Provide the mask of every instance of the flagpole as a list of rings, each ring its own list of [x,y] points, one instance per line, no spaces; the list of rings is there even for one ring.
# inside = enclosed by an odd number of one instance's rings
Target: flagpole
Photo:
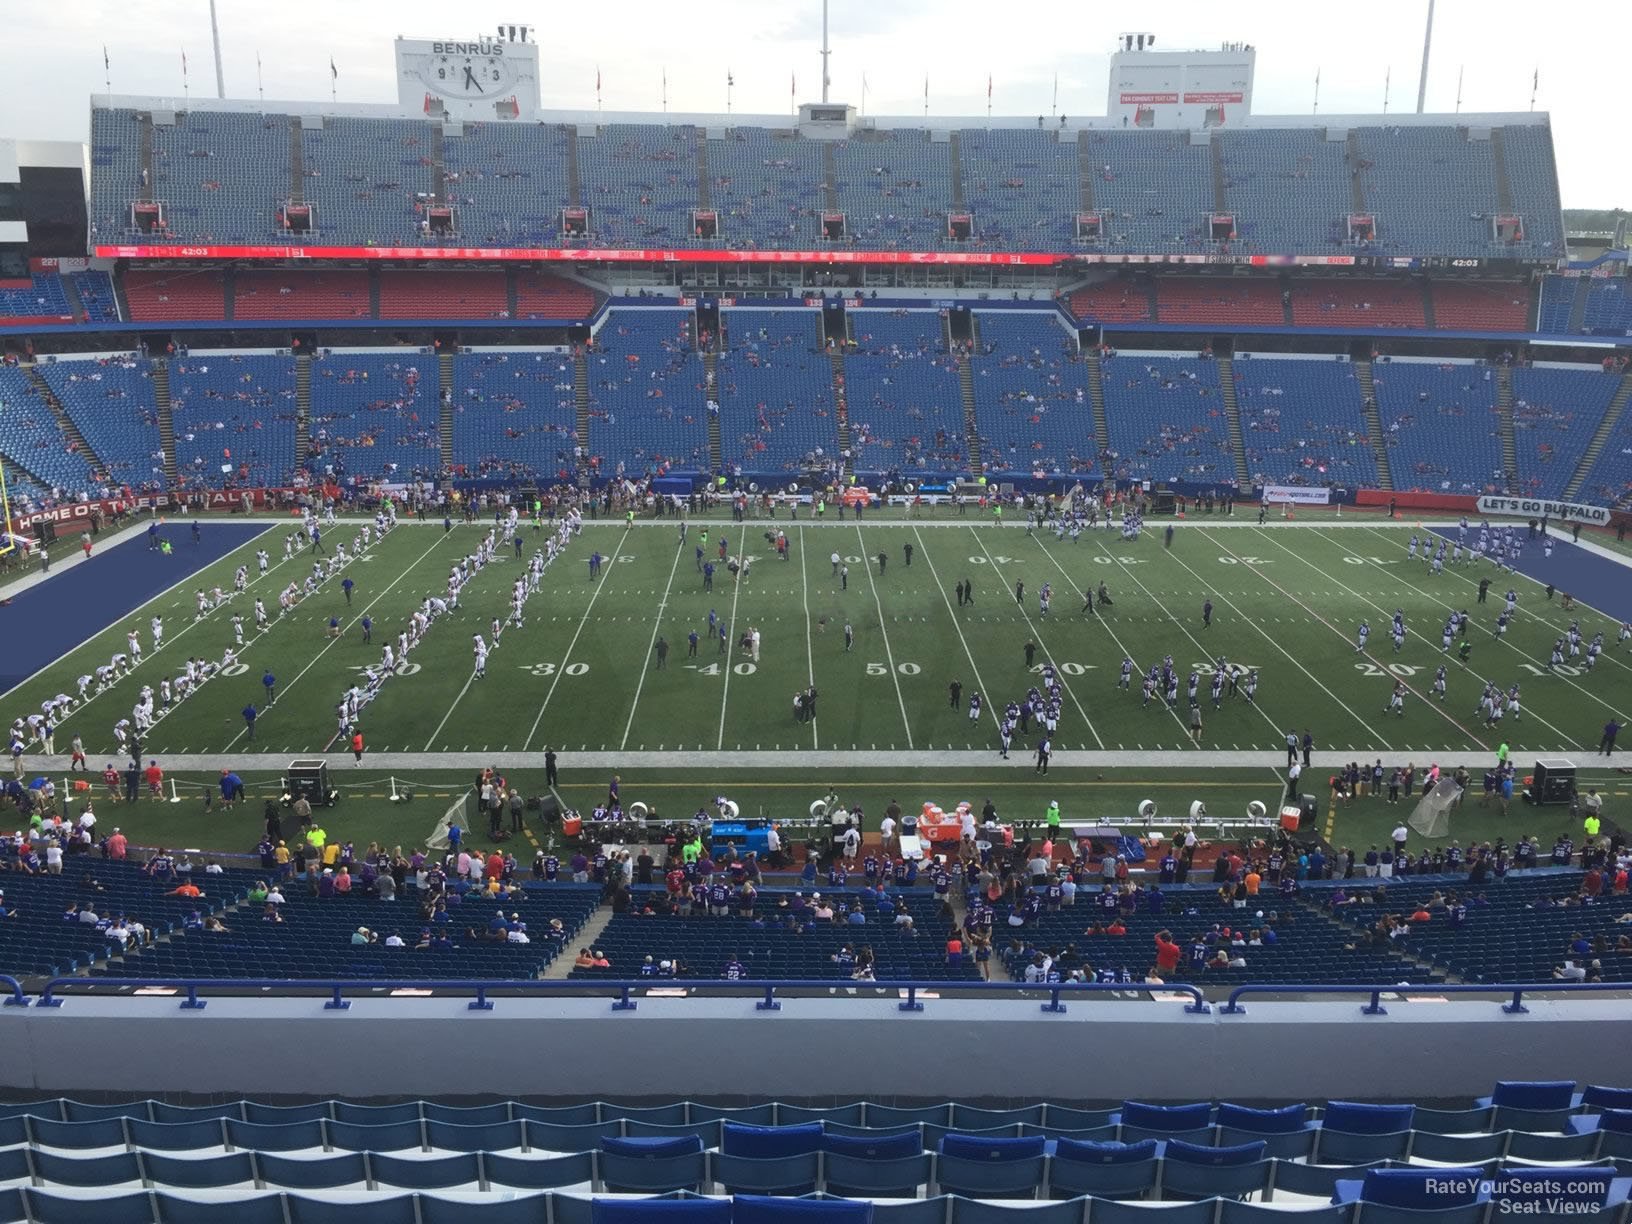
[[[734,76],[728,68],[726,98],[726,112],[729,116],[732,112],[732,92],[734,85]]]
[[[602,80],[600,68],[597,65],[596,74],[596,84],[595,89],[598,114],[602,111]]]
[[[924,80],[923,111],[924,115],[927,119],[929,107],[929,79],[927,73]]]
[[[1057,116],[1058,100],[1058,75],[1056,71],[1053,81],[1053,91],[1050,114],[1051,118]]]
[[[1465,64],[1459,67],[1458,82],[1456,99],[1455,112],[1459,114],[1462,102],[1464,74],[1465,74]]]
[[[334,59],[331,52],[330,66],[331,70],[331,104],[337,103],[337,80],[338,74]]]
[[[1391,66],[1385,70],[1385,89],[1383,103],[1383,114],[1388,114],[1391,80]]]
[[[106,45],[104,44],[103,48],[104,56],[105,78],[105,90],[111,96],[111,63]]]
[[[1539,64],[1535,70],[1533,75],[1532,90],[1529,109],[1533,112],[1535,108],[1537,93],[1539,89]]]
[[[184,95],[184,100],[190,101],[190,92],[188,78],[188,68],[186,52],[183,46],[181,53],[183,75]]]
[[[210,0],[209,8],[210,24],[213,48],[215,72],[218,98],[225,99],[224,79],[219,32],[215,0]]]
[[[990,126],[990,122],[992,111],[992,103],[993,83],[992,76],[989,72],[988,81],[988,96],[987,109],[988,129]]]
[[[1319,95],[1321,76],[1321,70],[1318,66],[1314,84],[1314,92],[1312,113],[1318,114]]]
[[[661,102],[663,114],[667,115],[668,98],[667,93],[667,88],[666,65],[662,70],[661,95]]]

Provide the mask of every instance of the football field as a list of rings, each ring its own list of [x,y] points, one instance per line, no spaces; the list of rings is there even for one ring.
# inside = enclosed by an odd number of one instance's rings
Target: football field
[[[765,767],[838,766],[953,751],[998,770],[1032,769],[1035,732],[1017,736],[1007,763],[998,756],[998,719],[1053,664],[1063,689],[1056,753],[1165,753],[1179,766],[1233,753],[1282,751],[1286,732],[1310,730],[1319,749],[1421,764],[1438,752],[1487,752],[1506,741],[1516,756],[1591,750],[1605,722],[1632,710],[1632,661],[1614,618],[1584,606],[1568,614],[1534,582],[1477,562],[1433,575],[1405,550],[1412,528],[1377,520],[1289,524],[1201,518],[1178,523],[1169,549],[1159,525],[1134,542],[1098,529],[1074,541],[945,514],[933,519],[693,521],[683,539],[677,521],[587,522],[490,655],[485,679],[472,674],[472,636],[509,613],[510,586],[525,566],[508,547],[466,586],[458,610],[440,618],[361,715],[370,753],[414,754],[429,769],[442,754],[580,752],[681,754],[691,768],[708,767],[711,753],[762,754]],[[11,690],[1,706],[10,722],[105,662],[135,628],[149,650],[128,675],[76,707],[56,732],[57,753],[78,732],[93,760],[114,759],[113,723],[129,715],[139,689],[179,670],[189,655],[217,661],[234,640],[230,621],[259,593],[274,616],[267,631],[248,630],[238,661],[161,716],[142,748],[148,756],[263,754],[279,758],[339,749],[335,705],[425,597],[442,594],[450,566],[475,546],[486,526],[400,525],[345,569],[357,584],[349,606],[335,576],[283,618],[276,615],[276,591],[310,566],[297,553],[224,607],[195,618],[191,590],[230,580],[260,546],[281,558],[282,522],[95,637]],[[1595,669],[1549,667],[1550,650],[1573,617],[1588,640],[1602,629],[1606,651]],[[1486,682],[1522,686],[1522,716],[1488,728],[1475,706]],[[1142,699],[1139,674],[1170,655],[1181,679],[1177,705]],[[1255,702],[1227,689],[1215,708],[1209,681],[1218,658],[1259,674]],[[1468,660],[1441,649],[1441,628],[1450,610],[1470,611]],[[746,577],[720,565],[708,590],[696,550],[717,563],[722,532],[730,558],[752,558]],[[263,701],[262,675],[277,676],[277,701],[261,711],[251,744],[240,710]],[[1519,592],[1518,615],[1501,642],[1493,629],[1509,584]],[[1202,732],[1192,740],[1186,688],[1190,671],[1198,671]],[[818,690],[815,719],[796,718],[795,693]],[[1085,614],[1084,597],[1103,583],[1112,605]],[[166,616],[164,648],[150,650],[149,617]],[[1409,630],[1398,653],[1388,635],[1397,608]],[[1395,681],[1408,686],[1402,715],[1385,710]],[[1449,678],[1443,703],[1430,694],[1440,664]],[[1131,688],[1117,687],[1123,658],[1135,662]],[[1482,575],[1496,577],[1487,604],[1475,602]],[[373,617],[374,643],[363,644],[359,619]],[[1356,626],[1370,623],[1368,648],[1356,650]],[[543,535],[524,528],[524,549],[542,547]],[[785,561],[773,544],[777,529],[789,536]],[[606,562],[592,578],[588,558],[598,551]],[[1039,604],[1044,583],[1053,589],[1048,613]],[[757,630],[757,656],[739,644]]]

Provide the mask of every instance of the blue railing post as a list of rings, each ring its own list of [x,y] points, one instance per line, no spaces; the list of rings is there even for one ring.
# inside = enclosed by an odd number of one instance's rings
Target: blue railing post
[[[20,982],[15,978],[9,975],[0,975],[0,983],[11,987],[11,992],[4,1000],[4,1006],[16,1006],[27,1007],[30,1003],[28,996],[24,993]]]
[[[612,1003],[612,1011],[631,1011],[636,1010],[637,1005],[631,997],[631,989],[627,984],[620,988],[620,996]]]
[[[1381,989],[1372,989],[1369,1004],[1362,1007],[1362,1014],[1373,1015],[1386,1015],[1388,1011],[1382,1006],[1380,998]]]
[[[332,997],[324,1005],[324,1010],[339,1011],[349,1010],[350,1001],[343,998],[343,984],[335,983],[332,988]]]
[[[202,1010],[207,1006],[207,1002],[198,996],[198,985],[194,983],[189,983],[186,988],[187,996],[179,1007],[184,1010]]]
[[[1235,1015],[1246,1014],[1247,1009],[1239,1004],[1238,1000],[1245,988],[1238,987],[1231,992],[1224,1005],[1220,1009],[1221,1013]]]
[[[493,1003],[487,998],[486,993],[487,988],[486,984],[477,984],[476,989],[476,997],[468,1005],[468,1010],[481,1011],[489,1011],[493,1009]]]
[[[915,983],[908,983],[906,999],[898,1004],[898,1010],[905,1012],[923,1012],[923,1004],[917,998],[917,987]]]
[[[1502,1010],[1507,1014],[1528,1014],[1528,1008],[1523,1005],[1523,988],[1515,986],[1513,990],[1513,996],[1511,1002],[1503,1005]]]
[[[1042,1004],[1040,1010],[1046,1013],[1065,1013],[1068,1009],[1061,1001],[1061,989],[1057,986],[1050,990],[1050,998],[1049,1002]]]
[[[777,1011],[781,1010],[781,1004],[775,997],[775,984],[766,984],[764,998],[756,1003],[756,1011]]]

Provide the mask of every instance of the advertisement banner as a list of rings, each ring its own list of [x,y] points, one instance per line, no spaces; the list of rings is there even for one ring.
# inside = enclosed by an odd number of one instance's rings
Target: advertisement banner
[[[55,523],[60,527],[80,524],[88,528],[93,517],[110,518],[117,509],[130,514],[153,510],[164,511],[178,508],[184,500],[181,495],[169,493],[152,494],[134,494],[128,497],[66,503],[24,514],[13,513],[13,525],[18,528],[30,527],[45,520]],[[185,500],[195,508],[214,510],[231,510],[243,508],[265,508],[281,490],[256,489],[210,490],[188,495]]]
[[[1611,512],[1608,508],[1581,504],[1501,495],[1483,495],[1477,499],[1477,509],[1482,514],[1502,515],[1532,518],[1545,517],[1603,525],[1611,522]]]
[[[1118,97],[1121,105],[1176,104],[1179,100],[1179,94],[1175,92],[1122,92]]]
[[[1266,485],[1263,491],[1263,500],[1272,503],[1290,503],[1296,505],[1329,505],[1331,500],[1331,492],[1328,488],[1300,486]]]
[[[1239,91],[1216,91],[1212,92],[1185,92],[1183,101],[1188,104],[1216,105],[1233,104],[1241,104],[1244,100],[1244,94]]]

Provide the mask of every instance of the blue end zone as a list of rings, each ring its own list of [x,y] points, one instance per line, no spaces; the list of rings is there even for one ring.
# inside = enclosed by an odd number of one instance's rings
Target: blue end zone
[[[1552,558],[1544,558],[1541,539],[1527,540],[1515,567],[1518,573],[1543,585],[1550,583],[1556,587],[1555,603],[1567,592],[1579,602],[1621,622],[1632,620],[1632,566],[1573,544],[1567,531],[1560,532],[1556,527],[1549,529],[1554,541]],[[1504,587],[1502,579],[1488,562],[1479,562],[1469,570],[1475,579],[1488,575],[1492,577],[1492,597],[1498,599]],[[1434,533],[1455,542],[1458,532],[1453,528],[1433,528]],[[1534,607],[1534,600],[1526,598],[1527,592],[1519,589],[1521,607]],[[1476,528],[1470,528],[1469,541],[1477,538]],[[1613,636],[1606,634],[1606,641],[1613,642]]]
[[[270,529],[266,523],[201,523],[199,543],[193,544],[190,522],[170,522],[160,530],[170,539],[174,550],[169,558],[148,548],[145,532],[104,552],[95,549],[89,561],[75,566],[15,596],[0,609],[0,630],[7,645],[0,660],[0,691],[6,691],[134,611],[149,600]],[[191,591],[184,593],[184,615],[192,616]]]

